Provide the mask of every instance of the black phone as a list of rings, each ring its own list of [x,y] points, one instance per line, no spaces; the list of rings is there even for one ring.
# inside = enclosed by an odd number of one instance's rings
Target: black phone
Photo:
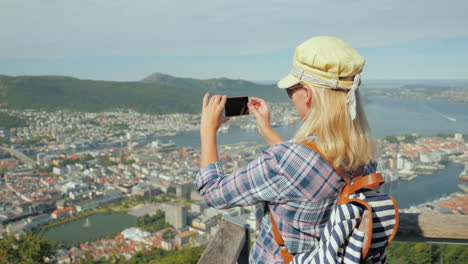
[[[242,115],[249,115],[249,110],[247,105],[250,101],[250,98],[247,96],[244,96],[240,97],[227,97],[225,106],[224,111],[223,113],[225,117],[239,116]]]

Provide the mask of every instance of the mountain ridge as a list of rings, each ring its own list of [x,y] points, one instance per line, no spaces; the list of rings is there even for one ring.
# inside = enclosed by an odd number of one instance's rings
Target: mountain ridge
[[[155,114],[176,113],[198,113],[203,95],[207,91],[214,93],[225,94],[229,96],[254,96],[261,97],[269,101],[278,101],[285,100],[284,92],[272,85],[263,85],[243,80],[234,80],[226,78],[204,79],[182,78],[160,73],[154,73],[139,81],[129,81],[123,82],[91,80],[86,80],[68,76],[52,75],[29,76],[31,75],[15,76],[0,75],[0,104],[4,107],[19,109],[43,109],[50,110],[67,109],[81,111],[102,111],[120,108],[131,108],[137,111]]]

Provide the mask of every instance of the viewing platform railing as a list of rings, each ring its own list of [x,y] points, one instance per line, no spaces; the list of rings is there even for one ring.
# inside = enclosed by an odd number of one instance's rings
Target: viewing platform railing
[[[444,214],[415,214],[401,213],[399,228],[395,239],[396,241],[413,242],[442,243],[452,243],[468,245],[468,215]],[[241,264],[248,263],[249,245],[248,226],[238,222],[234,219],[224,217],[221,221],[220,227],[214,237],[209,244],[198,262],[200,264],[236,263]]]
[[[224,216],[221,222],[218,230],[214,237],[210,242],[198,262],[200,264],[215,264],[224,263],[222,264],[248,263],[249,249],[249,245],[248,226],[242,223],[237,222],[236,220],[229,217]]]

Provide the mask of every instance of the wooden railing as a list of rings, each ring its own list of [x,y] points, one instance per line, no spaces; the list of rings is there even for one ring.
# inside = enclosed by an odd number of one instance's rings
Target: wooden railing
[[[241,264],[248,263],[249,247],[248,226],[239,222],[232,218],[224,216],[220,224],[219,228],[214,237],[210,242],[198,262],[200,264],[217,264],[221,263],[226,264],[234,264],[236,263]]]
[[[402,213],[400,216],[400,222],[398,231],[395,240],[399,241],[418,242],[451,243],[468,244],[468,215],[446,214],[416,214]]]
[[[452,243],[468,244],[468,215],[442,214],[414,214],[402,213],[400,216],[400,225],[395,239],[396,241],[417,242]],[[248,227],[241,223],[237,222],[233,219],[224,217],[221,221],[220,227],[214,237],[209,243],[198,264],[216,264],[221,263],[234,264],[236,263],[241,264],[248,263],[249,248]]]

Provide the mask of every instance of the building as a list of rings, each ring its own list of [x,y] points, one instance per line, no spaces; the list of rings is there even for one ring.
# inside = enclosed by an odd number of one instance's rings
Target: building
[[[175,237],[176,244],[177,243],[183,246],[187,245],[192,241],[196,242],[197,231],[194,230],[190,231],[182,232]]]
[[[457,141],[464,142],[463,134],[459,133],[455,133],[454,135],[454,139]]]
[[[181,205],[169,204],[165,204],[160,208],[164,211],[165,215],[165,220],[174,227],[174,228],[179,229],[186,227],[187,223],[187,214],[186,209]]]
[[[53,171],[51,171],[55,174],[59,175],[63,175],[67,173],[69,171],[65,168],[63,168],[53,167]]]
[[[66,215],[71,215],[74,211],[74,207],[66,207],[68,208],[60,209],[56,210],[52,212],[51,216],[54,220],[55,219],[62,217]]]
[[[120,233],[124,236],[125,239],[138,241],[142,241],[147,237],[151,236],[151,233],[147,232],[135,227],[131,227],[124,230]]]

